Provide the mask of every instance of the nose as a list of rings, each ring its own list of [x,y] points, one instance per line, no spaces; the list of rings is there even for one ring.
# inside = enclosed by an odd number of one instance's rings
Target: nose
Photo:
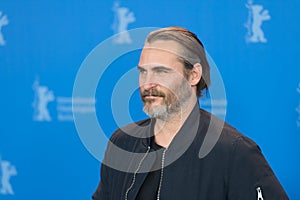
[[[149,90],[156,87],[158,85],[155,83],[145,83],[147,84],[143,84],[141,87],[145,90]]]
[[[139,79],[140,87],[146,90],[152,89],[153,88],[157,86],[158,85],[157,81],[156,81],[154,76],[150,74],[146,74],[148,75],[141,75]]]

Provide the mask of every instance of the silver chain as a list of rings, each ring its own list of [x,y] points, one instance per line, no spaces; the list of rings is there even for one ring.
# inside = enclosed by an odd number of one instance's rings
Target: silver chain
[[[128,194],[130,190],[131,190],[135,183],[136,179],[136,175],[140,169],[142,164],[144,160],[148,154],[150,150],[150,146],[148,146],[147,152],[145,154],[139,163],[139,164],[135,172],[134,173],[131,185],[130,185],[125,194],[125,200],[128,200]]]
[[[162,183],[164,170],[165,155],[165,154],[167,150],[167,149],[168,148],[164,149],[162,156],[161,171],[160,175],[160,179],[159,186],[157,194],[157,200],[161,199],[160,198],[160,195]]]

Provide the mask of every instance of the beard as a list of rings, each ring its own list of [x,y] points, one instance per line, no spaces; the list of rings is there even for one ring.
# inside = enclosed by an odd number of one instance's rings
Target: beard
[[[157,89],[153,88],[141,92],[142,101],[144,102],[143,110],[148,116],[166,121],[172,117],[173,116],[183,111],[186,106],[186,105],[192,94],[191,88],[188,84],[186,80],[184,79],[178,87],[172,90],[169,89],[168,88],[166,92],[158,91]],[[146,98],[148,96],[161,97],[162,99],[162,103],[158,105],[152,105],[155,100]]]

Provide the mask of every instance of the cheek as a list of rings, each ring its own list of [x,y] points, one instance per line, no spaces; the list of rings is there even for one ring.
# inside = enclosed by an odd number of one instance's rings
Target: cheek
[[[178,88],[180,88],[183,83],[187,83],[186,82],[185,78],[183,81],[183,77],[177,77],[176,79],[174,78],[166,79],[168,80],[163,80],[161,83],[161,85],[173,94],[177,92]]]
[[[168,76],[170,77],[166,77],[162,78],[158,81],[160,86],[166,90],[170,91],[174,91],[174,89],[176,89],[180,83],[181,78],[176,77],[172,76]]]
[[[177,99],[177,87],[174,87],[174,85],[171,85],[171,86],[167,88],[165,87],[160,90],[165,94],[165,98],[164,101],[168,104],[169,104]]]
[[[145,88],[143,87],[149,85],[149,82],[146,82],[146,81],[145,77],[144,77],[140,75],[138,81],[139,88]]]

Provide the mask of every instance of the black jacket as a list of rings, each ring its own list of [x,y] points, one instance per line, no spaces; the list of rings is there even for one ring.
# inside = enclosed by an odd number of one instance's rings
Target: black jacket
[[[196,106],[180,130],[176,135],[168,148],[165,155],[165,161],[159,199],[166,200],[257,200],[284,200],[288,198],[267,162],[261,152],[260,148],[251,140],[240,133],[232,127]],[[104,159],[101,168],[101,180],[99,185],[93,196],[93,200],[123,200],[125,199],[134,200],[140,188],[155,160],[155,155],[149,147],[153,137],[153,127],[155,120],[148,119],[127,126],[119,129],[113,134],[108,145]],[[200,152],[201,147],[205,147],[204,152]],[[211,150],[209,146],[213,147]]]

